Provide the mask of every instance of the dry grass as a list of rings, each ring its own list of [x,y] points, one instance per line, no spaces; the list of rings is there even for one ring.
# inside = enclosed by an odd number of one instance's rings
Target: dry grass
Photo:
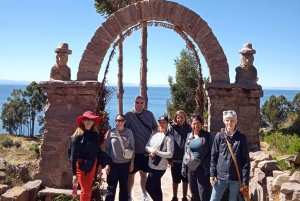
[[[0,157],[7,161],[11,163],[18,164],[22,163],[26,161],[32,161],[37,159],[37,154],[33,151],[29,150],[31,146],[32,147],[36,146],[40,147],[42,140],[41,138],[30,138],[21,136],[17,136],[5,134],[0,134]],[[2,144],[2,140],[6,137],[8,137],[13,140],[13,142],[19,141],[21,143],[21,147],[17,148],[15,146],[8,148],[3,147]]]

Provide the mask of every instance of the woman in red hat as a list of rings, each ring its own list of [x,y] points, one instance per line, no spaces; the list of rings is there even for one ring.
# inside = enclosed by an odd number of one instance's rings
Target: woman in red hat
[[[91,111],[86,111],[83,115],[78,117],[76,122],[78,126],[74,133],[72,137],[71,152],[71,156],[70,158],[71,162],[71,166],[73,177],[73,184],[79,183],[81,187],[80,201],[90,201],[92,192],[92,184],[96,169],[96,165],[99,165],[98,169],[98,173],[100,173],[102,169],[100,162],[97,157],[98,153],[100,150],[100,141],[98,133],[96,126],[100,123],[101,118],[99,116],[95,116]]]

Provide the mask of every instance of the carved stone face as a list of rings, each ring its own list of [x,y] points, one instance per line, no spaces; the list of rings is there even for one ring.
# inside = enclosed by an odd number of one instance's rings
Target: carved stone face
[[[248,69],[248,68],[253,66],[254,58],[253,54],[242,54],[241,59],[241,67]]]
[[[66,53],[62,53],[58,52],[56,56],[56,62],[59,67],[62,66],[66,66],[66,65],[68,61],[68,54]]]

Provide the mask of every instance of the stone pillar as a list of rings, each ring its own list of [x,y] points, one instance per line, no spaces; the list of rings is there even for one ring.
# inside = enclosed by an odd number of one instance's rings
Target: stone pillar
[[[45,109],[45,126],[44,139],[41,148],[40,172],[36,174],[35,179],[40,179],[43,181],[43,185],[51,187],[71,187],[72,183],[72,175],[69,161],[67,151],[69,145],[70,137],[74,132],[77,126],[75,121],[78,116],[82,115],[84,111],[90,110],[94,112],[96,108],[96,99],[98,91],[102,83],[95,81],[44,81],[39,83],[43,90],[48,96]]]
[[[247,136],[248,141],[250,149],[258,148],[260,147],[259,142],[260,113],[260,99],[263,95],[262,87],[259,85],[228,84],[212,83],[207,83],[204,87],[206,91],[208,98],[208,107],[209,112],[208,121],[208,129],[214,136],[218,132],[225,127],[222,116],[224,110],[232,110],[236,111],[238,120],[237,125],[237,129]]]

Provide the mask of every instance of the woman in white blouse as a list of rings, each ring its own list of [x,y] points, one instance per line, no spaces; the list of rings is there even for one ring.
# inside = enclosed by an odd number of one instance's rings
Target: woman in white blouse
[[[146,146],[146,150],[149,154],[149,162],[150,172],[149,172],[146,184],[146,190],[153,200],[158,201],[163,201],[163,196],[161,186],[161,178],[164,174],[167,168],[168,164],[167,159],[172,157],[174,149],[174,144],[173,137],[167,133],[168,123],[168,117],[164,116],[160,116],[158,120],[159,128],[158,132],[152,134]],[[156,164],[152,161],[157,158],[159,162]]]

